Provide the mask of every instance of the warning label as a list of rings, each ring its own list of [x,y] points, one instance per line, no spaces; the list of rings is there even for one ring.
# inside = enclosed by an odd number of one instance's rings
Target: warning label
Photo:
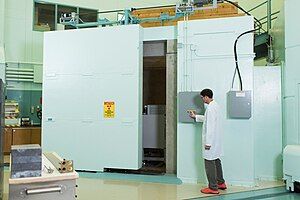
[[[104,102],[104,118],[114,118],[115,116],[115,102]]]

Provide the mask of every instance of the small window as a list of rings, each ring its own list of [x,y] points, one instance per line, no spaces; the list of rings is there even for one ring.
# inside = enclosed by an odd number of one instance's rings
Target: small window
[[[79,18],[82,19],[77,23],[82,23],[82,22],[86,23],[91,22],[97,22],[98,18],[98,10],[88,9],[71,6],[54,4],[43,2],[39,0],[34,0],[34,14],[33,21],[34,23],[33,30],[38,31],[51,31],[56,30],[75,29],[75,27],[71,25],[64,25],[60,24],[60,19],[63,13],[64,14],[68,14],[68,15],[74,12],[74,13],[79,14]],[[98,27],[96,26],[89,26],[92,27]]]
[[[55,5],[51,4],[43,3],[39,3],[35,2],[34,23],[34,30],[37,31],[50,31],[55,30]]]
[[[62,14],[71,14],[73,12],[77,13],[77,9],[76,7],[64,6],[58,5],[57,18],[57,23],[60,23],[60,19]],[[65,25],[65,29],[64,27],[65,30],[70,29],[75,29],[75,27],[70,25]]]
[[[98,18],[98,11],[96,10],[86,9],[80,8],[79,11],[79,17],[84,23],[91,22],[97,22]]]

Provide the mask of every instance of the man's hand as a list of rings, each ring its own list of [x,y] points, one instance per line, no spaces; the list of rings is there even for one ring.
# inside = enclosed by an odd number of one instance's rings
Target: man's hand
[[[188,111],[190,117],[194,119],[196,118],[196,115],[195,111]]]
[[[211,146],[209,145],[205,145],[205,150],[210,150]]]

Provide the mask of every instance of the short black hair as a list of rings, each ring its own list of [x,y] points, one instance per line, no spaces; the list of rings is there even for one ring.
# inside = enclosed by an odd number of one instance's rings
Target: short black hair
[[[200,93],[201,96],[204,97],[206,96],[210,98],[213,98],[213,91],[209,89],[203,89]]]

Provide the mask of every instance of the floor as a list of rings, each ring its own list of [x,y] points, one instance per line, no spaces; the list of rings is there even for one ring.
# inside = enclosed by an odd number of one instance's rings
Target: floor
[[[203,198],[199,198],[189,199],[192,200],[256,200],[260,199],[273,200],[299,200],[300,198],[300,194],[292,193],[286,191],[285,187],[277,187],[273,188],[260,190],[256,190],[247,192],[237,193],[225,195],[218,197]]]
[[[259,182],[256,187],[249,188],[243,187],[230,186],[226,192],[221,192],[221,196],[213,197],[209,197],[208,195],[204,195],[199,192],[199,189],[205,185],[198,184],[182,184],[181,181],[174,176],[155,176],[112,173],[79,173],[80,177],[78,181],[77,199],[82,200],[98,199],[113,200],[125,199],[136,200],[174,200],[179,199],[188,200],[207,199],[212,200],[219,199],[223,200],[232,199],[264,199],[275,200],[280,199],[284,200],[287,199],[292,200],[300,199],[300,195],[296,194],[287,193],[284,188],[282,182]],[[8,181],[9,171],[5,169],[5,179],[4,200],[7,200],[8,192]]]

